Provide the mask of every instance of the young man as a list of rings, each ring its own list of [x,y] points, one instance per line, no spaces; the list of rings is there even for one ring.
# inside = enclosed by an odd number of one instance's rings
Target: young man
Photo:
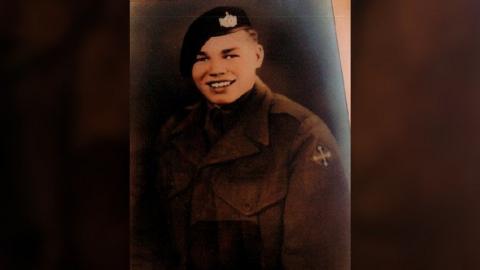
[[[283,96],[273,93],[257,77],[256,70],[262,66],[264,52],[257,40],[257,35],[244,11],[235,7],[218,7],[203,14],[192,23],[185,36],[181,54],[181,73],[186,79],[191,80],[204,97],[204,100],[169,119],[160,132],[156,159],[155,196],[154,205],[149,205],[157,223],[151,227],[158,232],[152,242],[156,241],[155,264],[159,269],[347,269],[349,265],[349,198],[347,181],[341,167],[335,140],[322,120],[306,109]]]

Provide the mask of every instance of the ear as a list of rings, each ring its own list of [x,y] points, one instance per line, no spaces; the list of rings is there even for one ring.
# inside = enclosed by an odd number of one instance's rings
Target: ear
[[[256,68],[260,68],[262,65],[264,57],[264,53],[263,46],[259,44],[256,44],[255,55],[256,53]]]

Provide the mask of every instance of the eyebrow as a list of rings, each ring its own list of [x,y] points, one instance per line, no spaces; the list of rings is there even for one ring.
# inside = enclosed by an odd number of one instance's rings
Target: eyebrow
[[[227,54],[239,48],[235,47],[234,48],[230,48],[222,50],[222,54]]]
[[[222,50],[221,53],[223,54],[227,54],[238,49],[237,47],[233,47],[235,48],[230,48]],[[202,51],[198,52],[196,56],[198,57],[201,56],[208,56],[208,54]]]

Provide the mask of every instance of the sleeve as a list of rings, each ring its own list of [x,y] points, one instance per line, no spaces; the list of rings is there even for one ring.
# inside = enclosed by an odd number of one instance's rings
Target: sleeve
[[[288,192],[285,201],[282,253],[282,262],[284,269],[333,269],[337,270],[350,269],[350,203],[349,186],[341,164],[335,140],[326,126],[318,117],[309,117],[302,124],[292,145]]]

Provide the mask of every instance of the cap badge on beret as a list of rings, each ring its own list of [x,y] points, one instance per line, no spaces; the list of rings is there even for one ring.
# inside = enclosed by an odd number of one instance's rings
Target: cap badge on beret
[[[225,17],[219,19],[220,26],[227,28],[235,27],[237,24],[237,16],[231,15],[227,12],[226,11]]]

